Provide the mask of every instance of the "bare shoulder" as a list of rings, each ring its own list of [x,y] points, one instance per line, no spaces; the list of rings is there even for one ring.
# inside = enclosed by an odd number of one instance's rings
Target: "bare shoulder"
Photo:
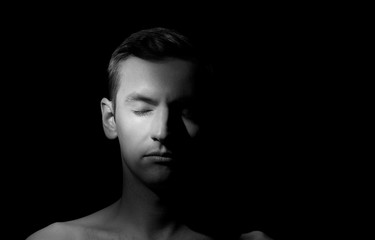
[[[77,239],[75,235],[78,235],[78,230],[69,224],[57,222],[50,225],[40,230],[29,236],[26,240],[72,240]]]
[[[262,232],[260,231],[251,231],[253,232],[246,233],[241,235],[240,240],[272,240],[272,239]]]
[[[85,217],[80,218],[75,220],[64,222],[57,222],[50,225],[40,230],[29,236],[26,240],[72,240],[85,239],[85,234],[98,228],[97,226],[102,226],[106,223],[113,213],[116,203],[106,208]]]

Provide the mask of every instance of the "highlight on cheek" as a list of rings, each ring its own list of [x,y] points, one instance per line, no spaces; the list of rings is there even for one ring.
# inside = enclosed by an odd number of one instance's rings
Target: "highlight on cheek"
[[[188,132],[190,137],[195,137],[199,131],[199,125],[192,121],[184,119],[184,124]]]

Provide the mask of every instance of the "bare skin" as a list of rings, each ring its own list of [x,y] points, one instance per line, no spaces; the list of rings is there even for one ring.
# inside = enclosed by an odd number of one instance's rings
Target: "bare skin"
[[[113,220],[109,220],[116,214],[116,209],[119,202],[117,202],[112,205],[98,212],[86,217],[72,221],[60,223],[54,223],[30,236],[27,240],[117,240],[140,239],[157,239],[200,240],[213,240],[213,238],[193,231],[185,226],[181,226],[173,231],[168,238],[157,238],[137,236],[130,234],[134,231],[126,232],[123,228],[115,229],[108,223]],[[272,240],[259,231],[253,231],[253,232],[242,234],[238,240]]]
[[[190,240],[213,240],[214,238],[193,230],[176,218],[174,212],[165,200],[166,192],[171,191],[170,187],[177,170],[169,162],[178,162],[181,156],[194,150],[189,148],[189,143],[197,137],[200,129],[199,123],[191,117],[191,101],[195,96],[194,74],[195,69],[192,63],[177,59],[169,59],[157,62],[152,62],[134,57],[130,58],[122,63],[119,69],[120,77],[120,84],[116,99],[116,107],[112,102],[105,98],[101,102],[103,126],[106,136],[110,139],[118,139],[120,143],[123,171],[123,186],[121,199],[110,206],[93,214],[76,220],[53,224],[31,235],[27,240]],[[253,232],[242,236],[242,239],[268,239],[259,232]],[[158,153],[171,152],[171,155],[156,156],[152,155],[156,150]]]
[[[187,240],[208,240],[212,238],[193,231],[184,225],[172,223],[162,231],[155,230],[154,232],[149,231],[147,236],[147,232],[141,232],[139,228],[131,221],[121,220],[124,217],[119,217],[118,210],[120,207],[120,200],[112,205],[98,212],[83,218],[67,222],[59,223],[55,223],[37,232],[28,238],[28,240],[71,240],[116,240],[139,239],[168,239],[172,240],[176,239]]]

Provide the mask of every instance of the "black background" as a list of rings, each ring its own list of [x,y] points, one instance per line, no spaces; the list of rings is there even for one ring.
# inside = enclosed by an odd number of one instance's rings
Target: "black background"
[[[3,116],[6,144],[4,161],[12,166],[11,171],[4,167],[5,184],[10,193],[5,195],[11,215],[11,232],[23,238],[53,222],[70,220],[87,215],[112,203],[120,196],[121,167],[119,151],[116,142],[105,139],[101,124],[100,99],[107,94],[106,69],[111,53],[128,35],[141,29],[159,26],[174,28],[189,36],[206,50],[214,63],[216,78],[209,94],[213,97],[212,106],[212,141],[206,143],[215,150],[214,159],[203,165],[205,181],[198,193],[205,205],[206,214],[226,222],[230,217],[243,224],[242,231],[262,230],[276,239],[286,239],[322,230],[333,215],[337,216],[340,208],[335,194],[347,186],[349,181],[341,170],[348,168],[349,163],[342,159],[353,153],[342,143],[351,132],[345,126],[348,119],[344,109],[352,108],[351,101],[357,94],[349,79],[355,74],[352,69],[348,69],[346,61],[352,50],[345,48],[350,35],[346,30],[353,27],[350,21],[331,15],[333,9],[319,12],[302,5],[297,12],[288,6],[267,6],[263,8],[227,8],[223,5],[220,11],[208,7],[199,12],[200,6],[195,6],[184,14],[179,11],[187,6],[181,4],[176,11],[154,12],[128,6],[92,9],[87,7],[59,6],[24,6],[20,13],[17,6],[11,8],[11,14],[4,18],[3,50],[6,64],[3,73]]]

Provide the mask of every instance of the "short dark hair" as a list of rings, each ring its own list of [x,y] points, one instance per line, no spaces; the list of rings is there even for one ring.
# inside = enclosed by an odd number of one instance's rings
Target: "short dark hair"
[[[206,62],[198,52],[197,48],[193,46],[190,40],[185,36],[174,30],[165,28],[157,27],[158,28],[145,29],[132,34],[127,38],[121,44],[112,54],[108,68],[109,88],[109,96],[115,107],[117,93],[119,85],[119,75],[118,70],[120,62],[121,62],[132,56],[138,57],[145,60],[154,61],[160,61],[169,58],[176,58],[190,61],[202,67],[207,70],[211,69],[208,64],[202,62]]]

